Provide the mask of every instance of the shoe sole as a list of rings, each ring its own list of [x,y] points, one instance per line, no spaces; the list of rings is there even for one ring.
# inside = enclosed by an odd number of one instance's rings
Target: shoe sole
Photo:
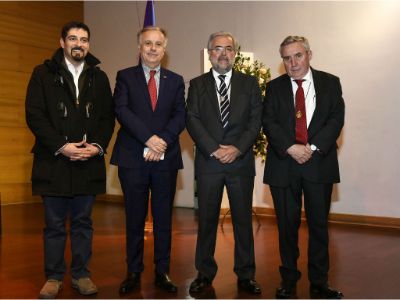
[[[89,292],[84,292],[80,290],[78,285],[74,284],[72,284],[72,288],[76,289],[81,295],[86,295],[84,296],[91,295],[98,293],[98,290]]]
[[[160,288],[169,293],[175,293],[177,292],[177,288],[174,289],[176,290],[167,290],[163,288],[161,283],[158,283],[156,280],[154,283],[156,287]]]
[[[237,285],[238,290],[243,291],[249,294],[258,295],[262,293],[261,288],[259,291],[255,291],[257,292],[247,290],[247,288],[245,287],[243,287],[239,285]]]
[[[56,294],[52,296],[48,295],[39,294],[38,298],[41,299],[55,299],[62,290],[63,288],[63,284],[61,284],[59,288],[57,293]]]

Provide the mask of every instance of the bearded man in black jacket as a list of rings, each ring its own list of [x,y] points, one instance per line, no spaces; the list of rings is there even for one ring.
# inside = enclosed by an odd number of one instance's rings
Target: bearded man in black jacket
[[[39,298],[55,298],[62,287],[62,283],[66,268],[64,254],[67,236],[66,219],[70,218],[70,232],[72,259],[70,269],[72,277],[72,286],[84,295],[97,294],[97,288],[91,280],[88,266],[92,251],[92,240],[93,234],[91,212],[96,194],[105,193],[106,183],[106,175],[104,155],[115,126],[110,85],[106,74],[96,66],[101,62],[89,52],[90,31],[87,25],[79,22],[69,22],[62,28],[60,41],[61,47],[55,53],[53,57],[35,68],[28,86],[26,100],[26,117],[27,123],[35,137],[35,143],[32,150],[33,155],[32,184],[33,195],[42,195],[45,212],[44,246],[45,254],[45,273],[47,280],[39,294]]]

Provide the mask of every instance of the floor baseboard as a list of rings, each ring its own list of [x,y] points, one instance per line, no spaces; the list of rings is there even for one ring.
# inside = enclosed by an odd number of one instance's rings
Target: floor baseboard
[[[329,218],[329,222],[356,225],[370,226],[377,227],[384,227],[391,228],[400,229],[400,218],[384,217],[374,216],[354,215],[350,214],[330,213]],[[100,201],[112,202],[119,203],[123,203],[123,195],[100,195],[96,197]],[[275,216],[275,211],[273,208],[261,207],[254,207],[253,209],[255,213],[261,216]],[[229,208],[221,208],[221,215],[228,213]],[[304,210],[301,217],[305,220]]]

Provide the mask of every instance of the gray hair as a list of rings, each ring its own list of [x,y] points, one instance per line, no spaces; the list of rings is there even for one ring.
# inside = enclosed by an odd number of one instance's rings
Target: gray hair
[[[228,32],[222,31],[217,31],[219,32],[212,33],[209,37],[207,45],[207,49],[210,50],[211,50],[211,45],[213,40],[217,37],[228,37],[232,39],[235,51],[237,51],[238,47],[238,44],[236,40],[232,34]]]
[[[298,42],[302,44],[306,51],[307,52],[311,51],[310,50],[310,46],[307,38],[306,38],[302,36],[287,36],[280,45],[279,52],[282,53],[282,48],[290,44]]]
[[[144,33],[148,31],[158,31],[163,34],[165,40],[164,47],[168,46],[167,45],[167,40],[168,42],[166,30],[162,29],[164,28],[153,26],[147,26],[137,32],[137,41],[138,45],[141,45],[141,38],[143,34]]]

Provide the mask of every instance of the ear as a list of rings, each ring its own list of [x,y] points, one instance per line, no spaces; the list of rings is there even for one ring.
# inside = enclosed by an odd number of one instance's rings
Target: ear
[[[60,38],[60,44],[63,49],[65,46],[65,44],[63,38]]]
[[[309,60],[313,59],[312,58],[312,52],[313,51],[309,50]]]

